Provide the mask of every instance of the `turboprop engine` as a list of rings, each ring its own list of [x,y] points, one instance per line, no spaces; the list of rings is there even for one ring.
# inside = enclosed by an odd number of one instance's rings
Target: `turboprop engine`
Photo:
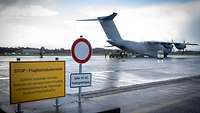
[[[184,50],[186,48],[186,44],[175,44],[175,47],[180,50]]]
[[[173,47],[173,45],[171,44],[164,44],[163,46],[168,49],[172,49]]]

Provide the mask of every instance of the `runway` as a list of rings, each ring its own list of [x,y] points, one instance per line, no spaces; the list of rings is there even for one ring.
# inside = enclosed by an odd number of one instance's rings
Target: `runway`
[[[89,62],[83,65],[83,72],[88,72],[92,73],[92,86],[90,87],[83,88],[83,92],[107,89],[110,88],[115,88],[134,85],[137,84],[141,84],[167,80],[193,76],[196,76],[200,74],[200,56],[171,56],[166,59],[160,60],[152,58],[140,58],[118,59],[110,59],[103,56],[93,56]],[[0,56],[0,89],[8,93],[9,67],[9,61],[16,61],[17,56],[4,57],[6,56]],[[62,56],[58,56],[59,60],[66,60],[66,81],[67,94],[77,93],[77,89],[73,89],[69,87],[69,78],[70,73],[78,72],[78,64],[69,56],[64,57]],[[55,60],[55,56],[46,56],[42,59],[37,56],[21,56],[21,61],[46,61]]]
[[[38,113],[55,113],[59,112],[82,113],[95,113],[118,107],[121,109],[121,113],[168,113],[175,112],[177,113],[200,112],[199,106],[200,102],[199,92],[200,86],[199,82],[200,80],[200,56],[170,56],[169,58],[161,60],[150,58],[141,58],[119,59],[106,59],[102,56],[93,56],[89,62],[83,65],[83,72],[92,72],[92,87],[83,88],[82,101],[81,105],[77,103],[77,93],[78,89],[69,88],[69,77],[66,77],[67,84],[66,97],[59,99],[62,105],[60,109],[56,109],[53,107],[54,99],[32,102],[23,104],[23,111],[27,113],[31,112]],[[0,108],[8,113],[14,113],[16,106],[9,104],[9,61],[15,61],[17,57],[10,56],[12,57],[0,57]],[[78,72],[78,64],[73,61],[71,57],[63,57],[59,56],[58,59],[66,61],[66,76],[69,76],[70,73]],[[19,58],[23,61],[34,61],[38,60],[45,61],[55,60],[54,56],[41,58],[34,56],[24,56]]]

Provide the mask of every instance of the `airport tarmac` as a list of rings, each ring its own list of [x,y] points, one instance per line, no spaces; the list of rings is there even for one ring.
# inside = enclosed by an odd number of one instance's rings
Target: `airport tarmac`
[[[148,83],[158,81],[162,81],[166,80],[179,78],[199,75],[200,71],[200,56],[176,56],[170,57],[166,59],[160,60],[152,58],[141,58],[119,59],[111,59],[107,58],[106,60],[104,56],[93,56],[89,62],[83,65],[83,72],[88,72],[92,73],[92,86],[87,88],[83,88],[83,92],[93,91],[111,88],[120,87],[138,84]],[[1,82],[0,87],[3,92],[8,92],[9,66],[9,61],[16,61],[17,57],[13,56],[8,57],[2,56],[0,58],[0,78]],[[76,89],[69,88],[69,78],[70,73],[78,72],[78,65],[70,56],[66,57],[58,56],[59,60],[66,60],[66,81],[68,81],[66,86],[67,90],[67,94],[77,93],[78,90]],[[21,61],[46,61],[55,60],[55,56],[49,56],[42,59],[37,56],[21,56]]]
[[[89,62],[83,65],[83,72],[92,72],[92,87],[83,88],[85,103],[86,108],[94,111],[97,106],[96,111],[117,107],[118,104],[122,109],[123,113],[127,113],[139,110],[140,105],[148,106],[154,103],[165,102],[169,103],[169,106],[175,103],[168,102],[168,100],[172,100],[180,96],[180,100],[185,102],[184,96],[189,95],[190,99],[199,99],[199,91],[200,83],[199,85],[200,67],[200,56],[171,56],[166,59],[160,60],[152,58],[141,58],[119,59],[107,59],[103,56],[93,56]],[[6,57],[0,56],[0,92],[2,97],[4,94],[5,99],[3,103],[0,102],[1,105],[5,102],[8,104],[9,99],[9,79],[8,75],[9,65],[9,61],[15,61],[17,57]],[[73,61],[71,57],[60,57],[59,55],[58,59],[66,61],[67,77],[71,73],[78,72],[78,64]],[[72,109],[71,113],[75,113],[79,111],[72,111],[77,107],[76,99],[76,94],[78,90],[69,88],[69,82],[67,82],[67,90],[66,94],[69,101],[68,103],[76,104],[68,110]],[[20,59],[24,61],[41,60],[54,60],[56,57],[45,57],[42,59],[36,56],[25,56]],[[178,81],[186,77],[188,82],[183,81],[183,82],[178,83]],[[27,104],[26,109],[35,111]],[[44,106],[49,106],[49,102],[53,100],[49,100]],[[150,111],[159,109],[148,108],[147,111],[150,109]],[[87,104],[94,106],[92,108],[87,106]],[[134,103],[138,107],[131,107]],[[42,102],[35,102],[35,107],[37,103],[44,103]],[[130,107],[124,107],[127,103]],[[154,97],[157,100],[150,99]],[[67,99],[62,99],[61,103],[62,102]],[[140,102],[139,106],[138,104],[134,102]],[[123,99],[124,97],[128,97],[124,100]],[[123,96],[122,100],[119,98]],[[100,103],[100,105],[96,104],[94,103]],[[181,88],[181,90],[176,88]],[[197,77],[197,79],[193,78]],[[8,97],[5,97],[7,95]]]

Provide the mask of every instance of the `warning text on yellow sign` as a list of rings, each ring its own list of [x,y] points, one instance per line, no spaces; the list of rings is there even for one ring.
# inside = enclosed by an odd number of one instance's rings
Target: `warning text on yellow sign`
[[[10,62],[10,102],[11,104],[15,104],[25,102],[29,102],[39,100],[52,98],[61,97],[65,96],[65,61],[35,61],[27,62],[29,61],[24,61],[22,62]]]

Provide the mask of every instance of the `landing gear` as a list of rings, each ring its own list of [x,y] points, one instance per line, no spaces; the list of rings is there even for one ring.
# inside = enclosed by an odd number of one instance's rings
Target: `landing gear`
[[[113,51],[108,53],[109,54],[105,54],[105,59],[107,55],[108,56],[110,57],[108,58],[119,58],[117,59],[123,58],[127,58],[132,57],[132,53],[126,51],[122,51],[118,50],[117,51]]]
[[[163,50],[158,50],[157,53],[157,58],[159,59],[163,59],[165,57],[164,52]]]

